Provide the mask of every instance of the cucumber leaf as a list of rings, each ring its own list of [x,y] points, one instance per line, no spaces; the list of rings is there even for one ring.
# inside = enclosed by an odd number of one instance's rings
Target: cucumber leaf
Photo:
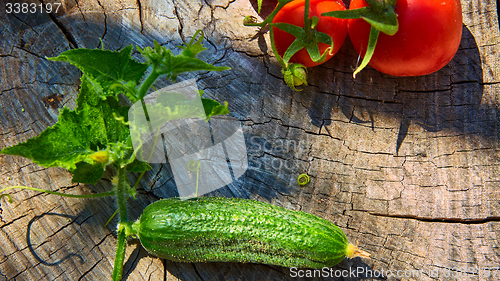
[[[193,36],[189,43],[184,43],[183,47],[182,45],[178,47],[183,50],[181,54],[182,56],[191,57],[195,57],[201,52],[207,49],[203,45],[202,41],[204,40],[204,33],[202,30],[198,30]],[[198,34],[200,34],[200,36],[196,39]]]
[[[133,94],[133,89],[140,81],[150,65],[138,62],[131,57],[133,46],[128,46],[119,51],[114,51],[98,49],[76,49],[65,51],[56,57],[48,58],[49,60],[67,62],[79,68],[84,74],[94,78],[103,88],[102,94],[107,95],[114,95],[123,91],[128,96]]]
[[[114,97],[103,98],[97,95],[102,89],[98,83],[87,75],[82,75],[80,91],[77,109],[73,110],[64,107],[60,113],[57,123],[44,131],[38,136],[11,147],[5,148],[0,151],[1,154],[16,155],[31,159],[34,162],[45,167],[62,167],[68,169],[73,175],[73,182],[90,183],[96,183],[102,176],[105,167],[105,163],[98,163],[89,156],[100,150],[110,150],[110,146],[115,148],[117,143],[125,143],[130,135],[129,129],[125,122],[127,117],[128,107],[122,107]]]
[[[142,162],[136,159],[134,159],[134,161],[126,166],[128,172],[141,172],[150,170],[152,168],[149,163]]]
[[[76,164],[76,169],[69,170],[73,174],[72,183],[77,183],[96,184],[99,179],[101,179],[104,173],[105,165],[101,163],[91,164],[84,162],[80,162]]]
[[[80,92],[77,101],[78,105],[76,110],[87,110],[89,117],[88,121],[91,122],[92,134],[96,137],[95,142],[100,143],[99,147],[105,147],[113,143],[124,143],[130,135],[128,127],[125,123],[127,120],[129,107],[120,105],[117,99],[112,97],[102,98],[102,89],[97,81],[91,77],[84,74],[81,79]]]
[[[92,161],[88,156],[96,151],[90,148],[92,142],[96,148],[98,143],[102,143],[98,136],[92,136],[92,128],[89,124],[89,117],[88,112],[84,111],[76,112],[64,107],[59,116],[57,123],[44,131],[38,136],[11,147],[4,148],[0,153],[10,155],[18,155],[32,160],[36,163],[46,167],[62,167],[71,170],[77,169],[76,164],[82,161]]]
[[[221,115],[225,115],[230,113],[229,109],[228,108],[228,104],[226,100],[223,105],[216,101],[211,99],[203,98],[201,98],[205,113],[208,121],[212,116]]]
[[[56,61],[68,62],[79,68],[83,73],[76,107],[73,111],[65,107],[60,112],[58,121],[39,135],[22,143],[0,150],[0,154],[15,155],[25,157],[44,167],[62,167],[73,173],[73,182],[88,183],[96,183],[103,175],[104,169],[110,164],[126,166],[127,170],[133,172],[141,172],[151,169],[150,165],[134,159],[128,119],[130,107],[121,105],[116,94],[123,92],[133,102],[138,101],[137,88],[149,66],[153,65],[152,73],[156,75],[166,74],[170,78],[174,80],[179,73],[201,70],[224,70],[230,68],[214,66],[196,58],[197,54],[205,49],[201,43],[203,36],[202,32],[200,38],[193,38],[183,49],[181,54],[173,55],[171,51],[155,42],[155,48],[138,49],[146,59],[146,63],[139,63],[131,57],[132,46],[126,47],[120,51],[114,51],[95,49],[78,49],[65,51],[58,56],[48,59]],[[198,115],[208,117],[229,113],[227,102],[223,105],[213,100],[202,98],[203,109]],[[180,104],[174,104],[172,113],[183,115],[194,110],[189,101],[179,100]],[[94,156],[106,151],[103,162]]]

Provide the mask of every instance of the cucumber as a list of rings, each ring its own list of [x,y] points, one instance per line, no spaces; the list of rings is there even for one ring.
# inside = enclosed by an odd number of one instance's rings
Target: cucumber
[[[308,213],[290,210],[259,201],[233,198],[203,197],[186,200],[172,199],[159,200],[149,205],[138,220],[127,225],[128,235],[138,237],[144,248],[152,255],[169,260],[187,262],[230,262],[259,263],[301,268],[318,268],[335,266],[346,257],[352,258],[357,256],[368,257],[370,255],[349,243],[343,231],[331,222]]]

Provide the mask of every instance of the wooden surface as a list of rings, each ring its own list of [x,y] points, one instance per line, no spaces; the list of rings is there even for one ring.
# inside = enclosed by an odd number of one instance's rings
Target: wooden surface
[[[14,17],[0,14],[0,149],[35,136],[56,122],[59,109],[74,106],[80,75],[76,68],[62,63],[50,62],[44,58],[74,47],[100,48],[100,38],[107,49],[117,49],[127,45],[151,46],[153,38],[173,48],[200,28],[206,32],[208,50],[202,57],[212,63],[233,67],[229,72],[195,74],[206,94],[219,101],[227,100],[233,116],[242,120],[251,167],[242,178],[210,195],[251,198],[314,214],[336,223],[345,231],[350,241],[372,253],[372,260],[344,260],[334,269],[397,270],[422,270],[423,276],[398,278],[402,280],[499,280],[500,273],[495,270],[477,272],[478,268],[498,268],[500,264],[500,188],[499,157],[500,49],[497,4],[494,0],[463,0],[463,38],[458,52],[450,64],[438,72],[424,77],[394,78],[367,68],[354,81],[351,76],[357,57],[348,39],[337,56],[327,63],[310,70],[309,87],[294,93],[283,84],[278,65],[270,50],[268,32],[242,26],[243,16],[257,14],[249,0],[195,0],[62,0],[63,8],[53,17],[41,14]],[[103,226],[115,209],[114,199],[67,199],[34,191],[9,191],[16,203],[9,204],[3,199],[0,206],[0,280],[106,280],[111,274],[116,242],[115,221],[108,227]],[[126,280],[293,280],[289,268],[263,265],[223,263],[176,263],[151,257],[133,240],[127,249]],[[72,184],[70,174],[64,170],[55,168],[46,169],[19,157],[0,156],[0,186],[25,185],[76,194],[107,191],[111,183],[105,179],[95,186]],[[137,218],[147,203],[176,194],[171,175],[166,167],[156,166],[143,178],[139,199],[129,202],[131,219]],[[312,177],[306,187],[296,185],[296,177],[305,171]],[[471,268],[458,277],[452,269]],[[360,275],[336,280],[364,280]],[[312,278],[316,280],[332,280],[336,278]]]

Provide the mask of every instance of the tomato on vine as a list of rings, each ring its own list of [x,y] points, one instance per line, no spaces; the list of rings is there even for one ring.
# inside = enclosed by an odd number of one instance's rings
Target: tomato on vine
[[[310,0],[309,5],[309,17],[318,17],[317,23],[314,28],[315,31],[329,35],[333,41],[333,48],[328,44],[322,42],[309,44],[317,44],[319,49],[319,54],[326,54],[320,61],[313,61],[307,49],[303,48],[299,50],[291,57],[290,62],[302,64],[306,67],[312,67],[324,63],[336,54],[344,42],[347,35],[347,21],[343,19],[321,16],[322,13],[331,11],[346,10],[345,6],[341,1],[323,0]],[[305,0],[295,0],[282,7],[273,18],[273,24],[280,23],[285,23],[304,28]],[[299,38],[273,25],[273,39],[279,55],[284,57],[285,53],[292,43],[298,39],[302,39],[307,42],[307,38]],[[301,35],[307,37],[307,32]]]
[[[333,11],[324,13],[321,15],[339,18],[348,19],[348,30],[351,41],[356,51],[363,57],[363,61],[353,74],[353,77],[368,64],[381,72],[395,76],[417,76],[429,74],[440,69],[450,62],[458,49],[461,40],[462,28],[461,0],[351,0],[350,9],[345,11]]]
[[[271,46],[276,58],[282,67],[282,71],[286,84],[293,89],[298,90],[294,87],[302,84],[307,85],[307,67],[312,67],[324,63],[334,55],[341,47],[347,35],[347,21],[344,19],[339,19],[322,16],[322,13],[330,11],[346,11],[344,4],[339,0],[278,0],[278,4],[272,13],[262,22],[258,23],[256,17],[252,16],[245,17],[244,22],[244,26],[257,26],[264,28],[268,23],[270,26]],[[259,11],[263,0],[258,0]]]
[[[462,17],[460,0],[396,0],[395,11],[399,25],[399,31],[393,35],[380,34],[377,44],[369,65],[381,72],[395,76],[417,76],[429,74],[439,70],[451,61],[458,49],[461,40],[462,28]],[[348,26],[349,37],[356,51],[362,56],[366,53],[371,25],[363,19],[348,19]],[[368,5],[365,0],[351,0],[350,9],[358,9]]]

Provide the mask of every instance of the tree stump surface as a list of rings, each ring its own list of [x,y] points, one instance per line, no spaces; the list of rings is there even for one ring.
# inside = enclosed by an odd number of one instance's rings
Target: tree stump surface
[[[217,65],[231,66],[232,70],[215,73],[194,73],[183,78],[195,77],[207,96],[219,101],[228,101],[232,116],[241,120],[248,151],[249,169],[240,179],[208,195],[257,199],[319,216],[335,223],[344,230],[350,241],[372,254],[372,259],[343,260],[334,270],[371,270],[376,272],[419,271],[420,276],[384,276],[389,280],[498,280],[500,263],[500,163],[499,159],[500,45],[497,2],[490,0],[462,0],[463,18],[463,37],[457,54],[447,66],[436,73],[421,77],[399,78],[382,74],[369,67],[353,79],[352,73],[358,58],[348,38],[336,57],[323,65],[310,69],[309,86],[296,93],[283,84],[280,68],[271,51],[268,31],[241,25],[245,15],[257,15],[254,4],[248,0],[208,0],[202,1],[152,0],[61,0],[62,5],[57,14],[7,15],[3,9],[0,16],[0,149],[32,138],[56,122],[62,106],[74,107],[78,90],[80,73],[74,66],[44,59],[74,47],[101,48],[115,50],[131,44],[143,47],[152,46],[153,39],[172,48],[187,40],[199,29],[205,30],[208,50],[201,54],[202,58]],[[113,198],[80,200],[23,190],[9,190],[15,202],[10,205],[4,198],[0,204],[0,280],[107,280],[111,276],[116,246],[116,218],[109,226],[103,227],[116,208]],[[290,269],[276,266],[232,263],[181,263],[163,260],[148,255],[137,241],[130,240],[126,256],[124,280],[295,280]],[[24,158],[0,155],[0,187],[22,185],[75,194],[107,191],[111,188],[109,172],[97,185],[72,184],[70,173],[63,169],[41,167]],[[129,201],[130,219],[136,219],[147,205],[157,199],[176,195],[171,173],[163,166],[155,164],[142,180],[137,200]],[[367,274],[357,276],[302,278],[309,280],[356,280],[373,279]],[[300,173],[310,174],[311,182],[302,188],[295,182]]]

